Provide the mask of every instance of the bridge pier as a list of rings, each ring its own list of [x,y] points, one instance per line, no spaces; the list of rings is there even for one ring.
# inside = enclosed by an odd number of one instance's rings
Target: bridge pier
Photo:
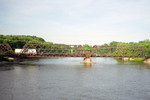
[[[148,58],[144,60],[144,64],[145,63],[150,65],[150,58]]]
[[[86,63],[92,63],[92,61],[90,57],[85,57],[83,62]]]

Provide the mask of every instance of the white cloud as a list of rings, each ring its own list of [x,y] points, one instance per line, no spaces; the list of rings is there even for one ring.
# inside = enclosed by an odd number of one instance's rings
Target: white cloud
[[[35,34],[38,33],[37,35],[44,37],[48,41],[56,42],[73,43],[89,43],[93,44],[95,43],[99,43],[116,40],[121,41],[121,40],[126,41],[141,39],[138,37],[142,37],[142,39],[145,39],[146,34],[150,32],[150,1],[148,0],[137,0],[139,1],[131,0],[122,1],[118,0],[42,0],[44,1],[38,0],[1,0],[0,5],[6,6],[5,11],[0,10],[2,12],[0,17],[1,27],[0,32],[9,33]]]

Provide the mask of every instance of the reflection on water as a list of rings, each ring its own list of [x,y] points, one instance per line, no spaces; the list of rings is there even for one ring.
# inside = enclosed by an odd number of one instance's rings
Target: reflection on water
[[[13,64],[0,64],[0,71],[14,70],[13,69],[15,68],[11,65]]]
[[[36,59],[29,59],[27,60],[22,62],[22,64],[36,64],[40,65],[47,64],[79,64],[79,62],[83,62],[83,59],[85,58],[80,58],[76,57],[78,58],[75,58],[71,57],[73,58],[69,57],[67,58],[50,58]],[[143,64],[143,62],[141,61],[123,61],[118,59],[108,58],[91,58],[92,60],[92,62],[94,62],[98,64]]]
[[[12,67],[14,70],[0,71],[0,100],[150,100],[150,66],[142,63],[136,62],[127,62],[117,61],[113,59],[109,58],[92,58],[92,62],[96,62],[96,64],[87,64],[79,63],[83,61],[83,58],[48,58],[44,59],[29,60],[24,61],[19,64],[4,65],[0,65],[0,67]]]
[[[84,63],[85,68],[91,68],[92,66],[92,64],[90,63]]]

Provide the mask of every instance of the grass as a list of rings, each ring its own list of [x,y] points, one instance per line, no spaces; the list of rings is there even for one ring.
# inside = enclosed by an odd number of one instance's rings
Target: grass
[[[136,61],[144,61],[146,59],[144,58],[133,58],[135,62]]]
[[[131,58],[134,60],[130,60],[130,57],[128,61],[144,61],[146,59],[144,58]],[[120,58],[114,58],[118,61],[122,61],[122,59]]]

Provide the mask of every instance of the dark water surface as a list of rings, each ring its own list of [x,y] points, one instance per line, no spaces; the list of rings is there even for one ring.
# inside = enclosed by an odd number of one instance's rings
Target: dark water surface
[[[82,64],[83,58],[48,58],[46,59],[37,59],[26,61],[24,61],[19,64],[10,64],[0,65],[0,100],[150,100],[150,65],[145,65],[141,62],[118,62],[111,58],[92,58],[92,62],[97,62],[96,64],[88,65]]]

